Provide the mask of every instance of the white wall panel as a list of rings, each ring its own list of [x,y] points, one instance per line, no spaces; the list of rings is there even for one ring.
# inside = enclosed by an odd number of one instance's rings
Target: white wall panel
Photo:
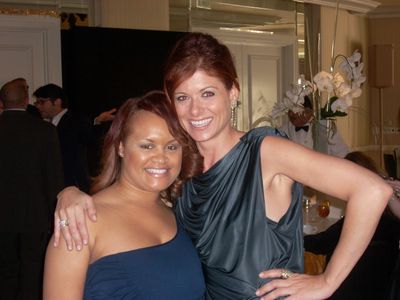
[[[26,78],[32,92],[39,86],[49,83],[62,84],[61,57],[60,26],[60,19],[47,16],[26,16],[0,15],[0,62],[2,70],[0,74],[0,85],[17,77],[22,77]]]

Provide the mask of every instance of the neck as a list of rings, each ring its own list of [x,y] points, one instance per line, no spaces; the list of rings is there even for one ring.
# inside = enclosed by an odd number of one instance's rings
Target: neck
[[[226,132],[218,134],[219,136],[207,141],[201,142],[197,142],[197,146],[201,155],[203,156],[204,160],[204,172],[210,168],[217,162],[221,159],[239,142],[240,138],[244,133],[233,128],[229,128]]]
[[[54,115],[51,117],[54,117],[60,113],[65,109],[61,107],[54,110]]]
[[[110,187],[121,197],[117,197],[124,201],[128,202],[132,204],[144,206],[150,206],[159,205],[163,202],[160,200],[160,196],[158,192],[153,192],[141,190],[136,187],[132,185],[122,178],[121,178]]]
[[[8,105],[4,106],[5,111],[7,109],[21,109],[25,110],[26,109],[26,105]]]

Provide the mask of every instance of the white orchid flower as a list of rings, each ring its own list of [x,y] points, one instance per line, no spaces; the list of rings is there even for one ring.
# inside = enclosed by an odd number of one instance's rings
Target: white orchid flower
[[[351,97],[353,98],[357,98],[361,96],[362,92],[363,91],[359,88],[355,88],[357,89],[353,89],[351,92]]]
[[[361,58],[361,54],[357,51],[359,50],[355,50],[351,56],[349,57],[348,58],[349,62],[352,63],[357,63],[359,62]]]
[[[339,111],[342,112],[346,112],[349,106],[347,102],[341,98],[339,98],[331,104],[331,108],[333,112]]]
[[[335,73],[333,76],[332,83],[335,89],[336,88],[337,88],[344,83],[345,83],[345,81],[343,77],[340,73]]]
[[[332,83],[333,75],[325,71],[322,71],[320,72],[314,76],[314,82],[316,83],[318,90],[323,91],[332,92],[334,87],[333,87]]]
[[[344,82],[339,85],[341,86],[336,87],[335,91],[335,95],[340,98],[350,93],[352,91],[351,87],[346,83]]]

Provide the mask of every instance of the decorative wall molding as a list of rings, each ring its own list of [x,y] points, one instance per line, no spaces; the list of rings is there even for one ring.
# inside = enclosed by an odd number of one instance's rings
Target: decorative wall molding
[[[58,13],[56,10],[47,9],[23,8],[0,8],[0,14],[5,15],[19,15],[28,16],[33,15],[48,16],[52,17],[59,18]]]
[[[341,0],[338,6],[342,9],[348,10],[349,12],[356,13],[366,14],[380,5],[381,3],[377,1],[367,0]],[[294,0],[297,2],[315,4],[323,6],[336,7],[336,0]]]
[[[0,75],[0,83],[3,84],[7,81],[19,77],[25,77],[32,91],[40,86],[51,82],[62,85],[61,57],[60,20],[57,18],[40,15],[0,15],[0,62],[2,66],[2,71]]]
[[[59,11],[66,12],[83,13],[87,14],[88,10],[88,0],[0,0],[0,4],[4,9],[9,7],[14,8],[27,8],[32,9],[34,8],[40,10],[49,10],[49,9],[53,10],[58,14]]]
[[[368,12],[368,17],[371,18],[400,18],[400,5],[394,6],[390,5],[380,6],[375,9],[369,13]]]

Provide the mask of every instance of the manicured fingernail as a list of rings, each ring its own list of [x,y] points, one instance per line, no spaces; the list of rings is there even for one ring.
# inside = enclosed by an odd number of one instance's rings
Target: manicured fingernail
[[[257,297],[258,296],[260,295],[260,291],[258,289],[256,292]]]
[[[77,245],[77,250],[80,251],[81,249],[81,245]]]
[[[96,220],[97,220],[97,218],[96,214],[93,214],[93,219]]]
[[[72,248],[72,246],[68,245],[68,250],[70,251],[74,250]]]
[[[86,239],[85,240],[84,238],[83,242],[86,246],[88,242]]]
[[[259,272],[259,277],[262,277],[263,275],[262,271],[260,274]]]

